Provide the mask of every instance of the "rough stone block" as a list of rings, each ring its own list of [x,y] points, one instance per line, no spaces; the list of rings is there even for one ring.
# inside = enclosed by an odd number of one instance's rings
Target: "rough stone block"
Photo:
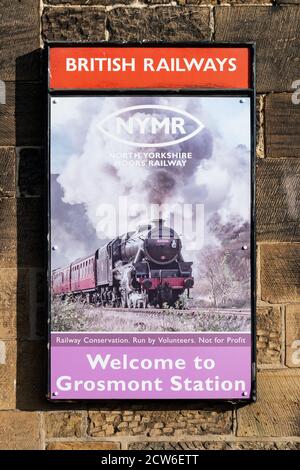
[[[180,410],[149,411],[145,410],[135,410],[132,416],[132,421],[128,423],[123,411],[116,410],[112,413],[110,410],[104,411],[89,411],[89,426],[88,433],[93,437],[125,435],[129,436],[142,435],[154,437],[165,435],[192,435],[215,434],[229,434],[232,430],[232,413],[229,411],[215,409],[194,411],[196,410]]]
[[[105,11],[99,8],[80,8],[76,7],[72,8],[68,7],[60,8],[54,8],[48,7],[44,9],[42,19],[42,30],[43,38],[47,40],[58,41],[58,40],[77,41],[84,40],[105,41]]]
[[[23,146],[39,146],[44,144],[45,107],[43,85],[39,82],[20,83],[18,81],[15,86],[15,142],[18,147]]]
[[[18,340],[27,339],[37,339],[41,336],[45,336],[45,330],[46,320],[44,292],[45,294],[45,285],[41,279],[41,272],[33,268],[28,269],[24,268],[6,268],[0,269],[0,338],[16,338],[18,335]]]
[[[44,413],[45,433],[46,439],[53,438],[69,438],[76,437],[78,438],[82,436],[83,420],[83,412],[62,412],[59,411],[55,412]]]
[[[15,169],[16,159],[15,152],[14,148],[0,148],[0,197],[10,197],[15,195]]]
[[[26,148],[17,148],[18,160],[18,172],[17,177],[18,195],[26,197],[29,196],[42,196],[45,194],[46,182],[46,158],[42,150],[38,148]]]
[[[42,95],[42,88],[40,82],[6,82],[6,103],[0,105],[0,127],[1,131],[0,138],[0,146],[31,146],[42,145],[43,141],[43,135],[44,115]]]
[[[261,266],[261,296],[262,300],[272,303],[297,302],[300,298],[300,286],[299,282],[300,270],[300,244],[263,244],[260,248],[261,258],[260,262]]]
[[[40,18],[39,3],[35,0],[24,0],[20,1],[0,0],[0,11],[3,12],[1,20],[0,43],[0,60],[1,80],[8,81],[13,81],[16,79],[15,68],[17,59],[23,56],[17,79],[22,80],[31,80],[38,79],[40,75],[40,66],[39,55],[32,55],[32,51],[37,50],[40,46],[39,30]],[[26,61],[24,56],[28,56]]]
[[[237,6],[243,4],[253,4],[258,5],[262,4],[263,5],[270,4],[270,5],[272,4],[271,0],[219,0],[219,3],[222,5],[227,5]]]
[[[40,417],[39,413],[33,412],[7,411],[0,411],[0,450],[37,450],[42,448],[40,430]]]
[[[47,450],[120,450],[120,443],[116,442],[112,442],[106,441],[102,442],[96,441],[55,441],[57,442],[52,442],[47,445]]]
[[[177,3],[180,5],[185,5],[183,4],[192,5],[197,5],[195,4],[203,5],[201,4],[208,5],[214,5],[218,3],[218,0],[210,0],[209,2],[206,0],[177,0]]]
[[[1,131],[0,138],[0,146],[15,146],[15,83],[5,82],[5,103],[0,103],[0,127]]]
[[[16,342],[13,340],[4,340],[0,339],[0,409],[4,410],[7,409],[11,409],[15,408],[16,404],[16,392],[15,388],[16,370],[16,361],[17,357],[16,350]],[[3,436],[1,436],[1,411],[0,413],[0,450],[1,448],[1,439],[3,439]]]
[[[13,268],[16,266],[17,254],[17,228],[16,224],[17,220],[16,215],[16,199],[10,198],[0,199],[0,264],[2,268]]]
[[[257,308],[257,324],[256,328],[257,336],[257,360],[258,364],[280,364],[281,346],[281,315],[280,308],[276,307]]]
[[[299,77],[298,62],[300,43],[300,11],[296,5],[282,6],[267,6],[249,5],[241,6],[237,5],[233,8],[228,6],[217,6],[215,9],[215,41],[256,42],[257,48],[257,92],[280,91],[290,91],[292,82]]]
[[[181,451],[204,450],[300,450],[300,443],[287,441],[279,442],[249,441],[238,440],[236,441],[210,441],[164,442],[137,442],[129,444],[129,450],[147,450],[153,451],[157,450],[166,451]]]
[[[41,333],[40,319],[38,319],[38,310],[42,304],[38,302],[38,290],[42,289],[35,282],[35,277],[39,274],[32,270],[19,268],[18,270],[14,268],[0,269],[0,338],[14,338],[18,337],[19,340],[27,338],[31,338],[36,339]],[[46,321],[43,312],[44,322]],[[42,290],[44,291],[44,285]]]
[[[17,333],[16,328],[17,328],[16,321],[16,308],[18,276],[17,275],[17,271],[14,267],[10,269],[0,269],[0,338],[15,338]]]
[[[18,341],[17,356],[16,394],[17,402],[17,408],[23,410],[30,410],[43,409],[47,403],[46,398],[46,392],[47,388],[46,381],[46,372],[45,368],[47,363],[46,360],[46,343],[43,341]]]
[[[111,10],[108,14],[108,20],[107,27],[109,31],[109,39],[113,41],[195,41],[208,40],[211,38],[210,19],[210,12],[209,8],[186,7],[175,7],[162,7],[147,9],[119,8]]]
[[[299,4],[300,2],[300,0],[278,0],[278,4]]]
[[[292,370],[264,371],[258,372],[258,389],[257,393],[258,399],[256,403],[238,409],[237,416],[237,435],[245,437],[251,436],[268,437],[276,437],[299,436],[300,428],[299,415],[300,397],[299,393],[300,381],[300,371],[296,369]]]
[[[300,159],[295,158],[287,159],[263,159],[258,161],[256,176],[256,200],[257,218],[256,222],[257,236],[257,241],[283,241],[287,242],[291,241],[300,242],[300,226],[299,222],[300,214],[300,186],[299,182],[300,174]]]
[[[45,225],[45,219],[46,213],[44,200],[40,198],[19,198],[17,201],[17,219],[18,233],[17,231],[18,244],[17,248],[18,254],[18,265],[24,267],[45,267],[46,258],[45,256],[46,252]]]
[[[286,365],[290,367],[300,367],[300,304],[296,304],[294,305],[287,305],[286,308]]]
[[[300,103],[298,106],[292,102],[292,93],[276,94],[273,93],[266,96],[265,119],[265,124],[266,146],[267,157],[300,157],[300,135],[299,131],[300,123]],[[290,89],[292,85],[290,82]]]
[[[107,6],[112,5],[115,3],[120,3],[125,4],[132,3],[132,0],[122,0],[121,2],[114,0],[44,0],[44,4],[55,5],[75,5],[80,6],[78,5],[95,6]]]

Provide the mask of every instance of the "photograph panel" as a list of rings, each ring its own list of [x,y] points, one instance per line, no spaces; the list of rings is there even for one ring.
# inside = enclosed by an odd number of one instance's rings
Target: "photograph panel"
[[[51,317],[51,331],[128,332],[224,332],[228,331],[249,332],[251,327],[250,228],[251,200],[251,151],[250,98],[234,96],[165,96],[58,97],[51,99]]]

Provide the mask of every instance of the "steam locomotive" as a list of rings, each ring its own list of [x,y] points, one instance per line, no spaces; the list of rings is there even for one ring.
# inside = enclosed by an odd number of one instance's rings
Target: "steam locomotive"
[[[194,281],[192,275],[192,262],[184,261],[181,253],[182,243],[177,233],[171,228],[165,226],[163,219],[158,219],[151,224],[139,226],[135,232],[129,232],[112,240],[89,256],[78,259],[67,266],[54,270],[51,277],[52,291],[53,295],[63,299],[68,296],[79,297],[90,303],[106,306],[130,308],[145,308],[149,305],[161,307],[165,304],[173,307],[183,293],[193,287]]]

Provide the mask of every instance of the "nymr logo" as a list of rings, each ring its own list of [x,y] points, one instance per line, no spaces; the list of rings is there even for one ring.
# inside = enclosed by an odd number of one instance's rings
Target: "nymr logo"
[[[137,147],[162,147],[174,145],[189,140],[199,133],[204,127],[203,123],[186,111],[164,105],[137,105],[120,109],[108,115],[98,123],[98,129],[109,137],[121,143]]]

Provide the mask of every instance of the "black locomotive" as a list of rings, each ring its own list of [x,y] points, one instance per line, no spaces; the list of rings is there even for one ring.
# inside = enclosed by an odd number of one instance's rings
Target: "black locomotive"
[[[192,262],[184,261],[181,253],[182,247],[180,238],[173,229],[165,226],[162,219],[158,219],[151,224],[139,226],[135,232],[129,232],[112,240],[98,250],[91,256],[77,260],[69,266],[55,270],[52,274],[52,288],[55,295],[65,296],[69,295],[80,296],[91,302],[101,305],[110,305],[114,307],[142,307],[146,308],[148,304],[161,307],[165,304],[169,306],[175,306],[181,295],[193,287],[194,281],[192,275]]]

